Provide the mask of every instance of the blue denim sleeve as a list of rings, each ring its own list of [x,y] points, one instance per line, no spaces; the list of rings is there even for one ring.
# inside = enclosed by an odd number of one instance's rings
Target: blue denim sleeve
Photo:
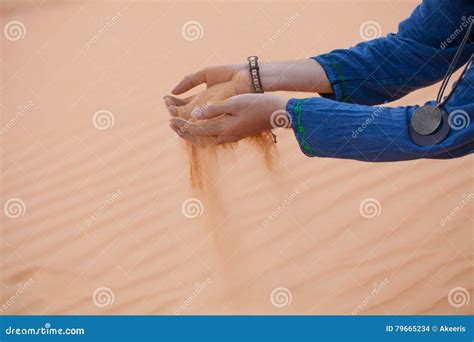
[[[349,49],[339,49],[313,58],[320,63],[329,78],[334,94],[320,94],[324,97],[343,102],[370,105],[374,105],[392,101],[402,97],[416,89],[436,83],[442,79],[466,31],[470,21],[474,20],[474,1],[470,0],[424,0],[414,11],[409,18],[400,23],[397,34],[392,34],[379,38],[361,43]],[[474,51],[474,43],[468,43],[457,67],[463,65]]]
[[[442,159],[459,157],[472,153],[474,149],[474,62],[462,78],[457,81],[458,85],[444,107],[449,116],[450,132],[446,139],[437,145],[422,147],[413,143],[409,137],[408,124],[414,111],[419,107],[417,106],[397,107],[371,106],[346,103],[324,98],[290,99],[287,105],[287,110],[290,114],[292,126],[301,149],[307,156],[330,157],[374,162],[407,160],[425,158]],[[433,100],[427,104],[434,104]]]
[[[323,98],[309,98],[307,99],[290,99],[287,105],[287,110],[291,116],[291,124],[302,152],[311,157],[327,157],[376,162],[395,161],[425,158],[434,158],[439,159],[459,157],[471,153],[474,148],[474,101],[461,106],[456,105],[450,108],[451,112],[457,111],[454,119],[461,129],[452,129],[447,138],[440,144],[432,146],[422,147],[415,144],[410,140],[407,129],[409,120],[418,106],[398,107],[368,106],[345,103]]]

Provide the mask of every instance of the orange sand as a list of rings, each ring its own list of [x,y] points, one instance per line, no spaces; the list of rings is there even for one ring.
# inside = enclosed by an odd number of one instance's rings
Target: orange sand
[[[204,161],[199,172],[217,201],[206,201],[206,195],[192,190],[189,183],[189,160],[177,135],[168,128],[169,117],[162,99],[182,76],[211,64],[239,63],[255,53],[261,61],[299,59],[360,42],[361,23],[376,20],[383,34],[393,32],[419,1],[280,1],[270,3],[266,1],[69,1],[1,1],[0,27],[13,20],[22,21],[27,31],[23,39],[12,42],[0,36],[1,98],[0,170],[2,210],[9,200],[19,198],[25,205],[15,218],[0,214],[0,314],[452,314],[473,314],[473,209],[473,156],[447,161],[426,160],[376,164],[340,160],[308,158],[302,154],[291,131],[277,131],[279,156],[270,173],[263,165],[261,150],[244,141],[237,147],[196,154],[216,166],[210,174]],[[420,104],[437,96],[435,86],[411,94],[392,105]],[[203,27],[203,35],[192,41],[182,38],[183,24],[197,20]],[[182,203],[193,197],[204,204],[195,218],[183,216]],[[373,198],[381,204],[372,217],[362,204]],[[469,304],[452,302],[463,295],[462,288],[471,297]],[[99,110],[106,120],[104,128],[92,119]],[[299,98],[309,94],[290,94]]]
[[[198,189],[205,190],[209,188],[206,184],[206,178],[216,173],[214,169],[216,168],[215,162],[216,154],[220,151],[224,152],[237,146],[239,142],[223,144],[216,146],[213,137],[198,137],[196,145],[186,141],[186,149],[188,153],[191,183],[192,187]],[[187,120],[194,121],[191,115],[192,110],[198,107],[203,108],[210,103],[213,103],[225,100],[237,94],[231,83],[227,83],[215,85],[206,89],[206,90],[193,95],[191,100],[187,104],[179,106],[179,117],[183,118]],[[274,139],[271,132],[269,130],[243,140],[249,142],[257,148],[263,155],[266,167],[270,169],[274,163],[275,152]]]
[[[207,192],[209,191],[209,186],[207,186],[206,178],[216,174],[216,153],[225,153],[227,150],[235,148],[240,142],[229,143],[216,146],[210,145],[211,146],[201,147],[186,141],[185,144],[189,159],[190,178],[192,187]],[[242,142],[246,141],[252,144],[262,155],[265,167],[271,171],[274,165],[276,156],[276,150],[273,137],[270,132],[263,132],[255,136],[243,140]]]

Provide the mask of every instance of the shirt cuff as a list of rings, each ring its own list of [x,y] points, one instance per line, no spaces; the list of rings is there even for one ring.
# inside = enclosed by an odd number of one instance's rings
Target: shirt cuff
[[[336,62],[333,56],[328,53],[323,55],[316,56],[311,58],[318,62],[324,70],[333,90],[333,94],[320,94],[321,97],[327,98],[335,101],[352,103],[353,102],[350,97],[345,94],[344,90],[346,82],[346,78],[342,72],[340,65]]]
[[[315,157],[316,153],[306,140],[306,134],[308,134],[302,124],[302,112],[301,105],[306,99],[290,99],[287,104],[286,109],[290,116],[290,122],[296,138],[302,152],[306,155],[310,157]]]

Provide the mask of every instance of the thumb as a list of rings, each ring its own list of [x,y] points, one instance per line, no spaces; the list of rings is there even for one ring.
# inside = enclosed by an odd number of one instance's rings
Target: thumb
[[[230,103],[227,99],[226,101],[222,101],[213,103],[208,102],[204,105],[195,107],[192,112],[191,115],[195,120],[209,119],[220,116],[220,115],[230,113],[232,109]]]

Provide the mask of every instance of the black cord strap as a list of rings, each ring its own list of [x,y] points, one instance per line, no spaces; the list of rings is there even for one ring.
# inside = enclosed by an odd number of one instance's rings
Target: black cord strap
[[[469,38],[470,33],[473,26],[473,21],[471,21],[466,33],[462,40],[448,69],[444,77],[437,96],[436,102],[436,106],[430,105],[425,105],[420,107],[415,110],[410,120],[408,129],[411,140],[416,144],[420,146],[429,146],[441,143],[449,134],[450,130],[449,117],[443,107],[453,93],[459,83],[459,81],[454,85],[448,94],[443,100],[443,95],[447,85],[459,61],[461,55]],[[470,66],[474,57],[472,53],[459,79],[462,79],[464,75]]]
[[[454,87],[443,102],[442,98],[447,85],[452,75],[460,57],[463,51],[470,34],[474,21],[471,21],[466,33],[462,40],[456,53],[449,67],[440,87],[436,100],[438,104],[437,107],[440,107],[445,104],[451,95],[454,91]],[[463,73],[467,70],[467,66]],[[470,60],[467,64],[468,65],[470,64]],[[470,59],[472,61],[472,55]],[[457,83],[455,86],[456,87]]]

